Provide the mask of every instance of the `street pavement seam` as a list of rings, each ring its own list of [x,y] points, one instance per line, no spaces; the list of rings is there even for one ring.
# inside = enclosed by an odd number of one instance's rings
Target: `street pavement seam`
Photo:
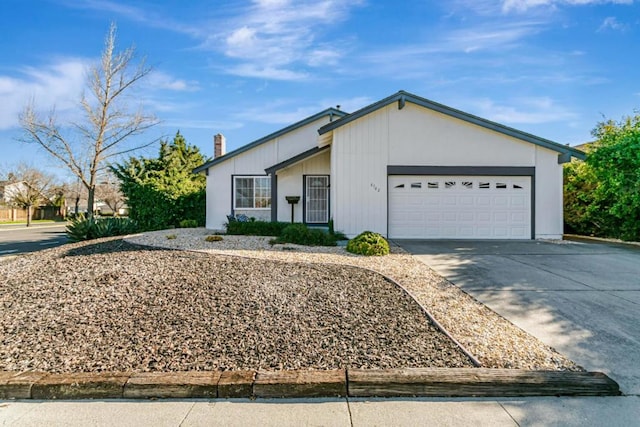
[[[521,427],[517,420],[514,417],[504,405],[500,401],[496,401],[496,402],[506,413],[512,420],[516,426]]]
[[[349,397],[347,396],[345,396],[346,403],[347,405],[347,409],[349,416],[350,426],[353,427],[354,427],[353,420],[353,418],[350,404]]]
[[[186,413],[185,415],[178,425],[179,427],[183,426],[183,425],[193,410],[196,404],[196,402],[192,402],[192,404],[189,409]],[[214,408],[215,406],[215,401],[214,403]]]

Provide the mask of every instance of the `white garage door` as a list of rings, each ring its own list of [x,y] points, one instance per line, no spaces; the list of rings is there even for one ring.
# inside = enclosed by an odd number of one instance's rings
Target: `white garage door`
[[[526,176],[389,176],[389,238],[514,239],[531,239],[531,178]]]

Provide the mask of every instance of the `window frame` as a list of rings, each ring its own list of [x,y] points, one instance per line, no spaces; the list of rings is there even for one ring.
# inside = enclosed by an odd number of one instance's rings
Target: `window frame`
[[[256,211],[262,211],[271,210],[272,200],[271,201],[272,191],[271,175],[232,175],[232,205],[233,211],[247,211],[251,210]],[[252,207],[246,207],[238,206],[237,190],[238,186],[238,179],[252,179],[252,193],[251,197],[252,203]],[[256,186],[256,180],[262,180],[264,179],[268,180],[269,185],[267,189],[266,196],[260,195],[257,194],[257,190],[265,190],[265,186]],[[256,200],[266,200],[267,206],[263,207],[256,207]]]

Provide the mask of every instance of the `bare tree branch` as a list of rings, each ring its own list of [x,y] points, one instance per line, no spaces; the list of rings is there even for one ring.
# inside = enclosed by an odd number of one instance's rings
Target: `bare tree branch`
[[[70,123],[64,128],[75,131],[76,139],[70,139],[63,134],[60,126],[57,122],[54,109],[45,119],[37,115],[33,102],[27,105],[19,118],[24,134],[19,140],[37,144],[71,171],[88,191],[87,210],[92,215],[98,174],[105,169],[108,159],[151,145],[158,140],[131,147],[125,145],[133,137],[141,134],[157,124],[158,120],[153,115],[145,115],[141,110],[131,111],[127,108],[125,95],[153,70],[145,64],[144,58],[137,64],[133,64],[136,50],[132,47],[116,53],[116,27],[112,24],[106,38],[100,62],[91,67],[87,75],[86,87],[87,93],[82,95],[79,101],[79,106],[85,118],[79,123]]]

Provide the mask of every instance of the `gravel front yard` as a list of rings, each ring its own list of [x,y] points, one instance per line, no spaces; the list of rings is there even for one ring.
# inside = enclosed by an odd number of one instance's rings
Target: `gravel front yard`
[[[471,362],[450,340],[431,325],[416,302],[374,270],[398,281],[463,345],[486,367],[543,370],[578,370],[582,369],[457,288],[396,246],[386,257],[364,257],[351,255],[342,248],[314,248],[291,245],[268,245],[269,237],[225,236],[222,242],[205,242],[205,229],[179,229],[147,233],[122,239],[107,239],[63,246],[0,263],[0,370],[38,370],[52,372],[115,371],[182,371],[189,370],[379,368],[422,367],[471,367]]]
[[[415,302],[381,275],[355,267],[323,263],[311,263],[306,258],[320,255],[267,250],[266,239],[225,237],[225,242],[218,242],[218,248],[250,248],[252,244],[266,245],[253,259],[227,255],[140,247],[117,238],[70,245],[24,256],[0,265],[0,370],[33,370],[53,372],[114,371],[161,371],[263,369],[270,370],[312,368],[472,367],[470,361],[450,340],[431,325]],[[132,238],[140,243],[167,242],[215,245],[204,241],[204,230],[174,230]],[[330,248],[329,252],[345,258],[362,259],[345,255],[340,248]],[[267,253],[286,255],[282,260],[262,255]],[[176,240],[166,240],[166,234],[180,234]]]

